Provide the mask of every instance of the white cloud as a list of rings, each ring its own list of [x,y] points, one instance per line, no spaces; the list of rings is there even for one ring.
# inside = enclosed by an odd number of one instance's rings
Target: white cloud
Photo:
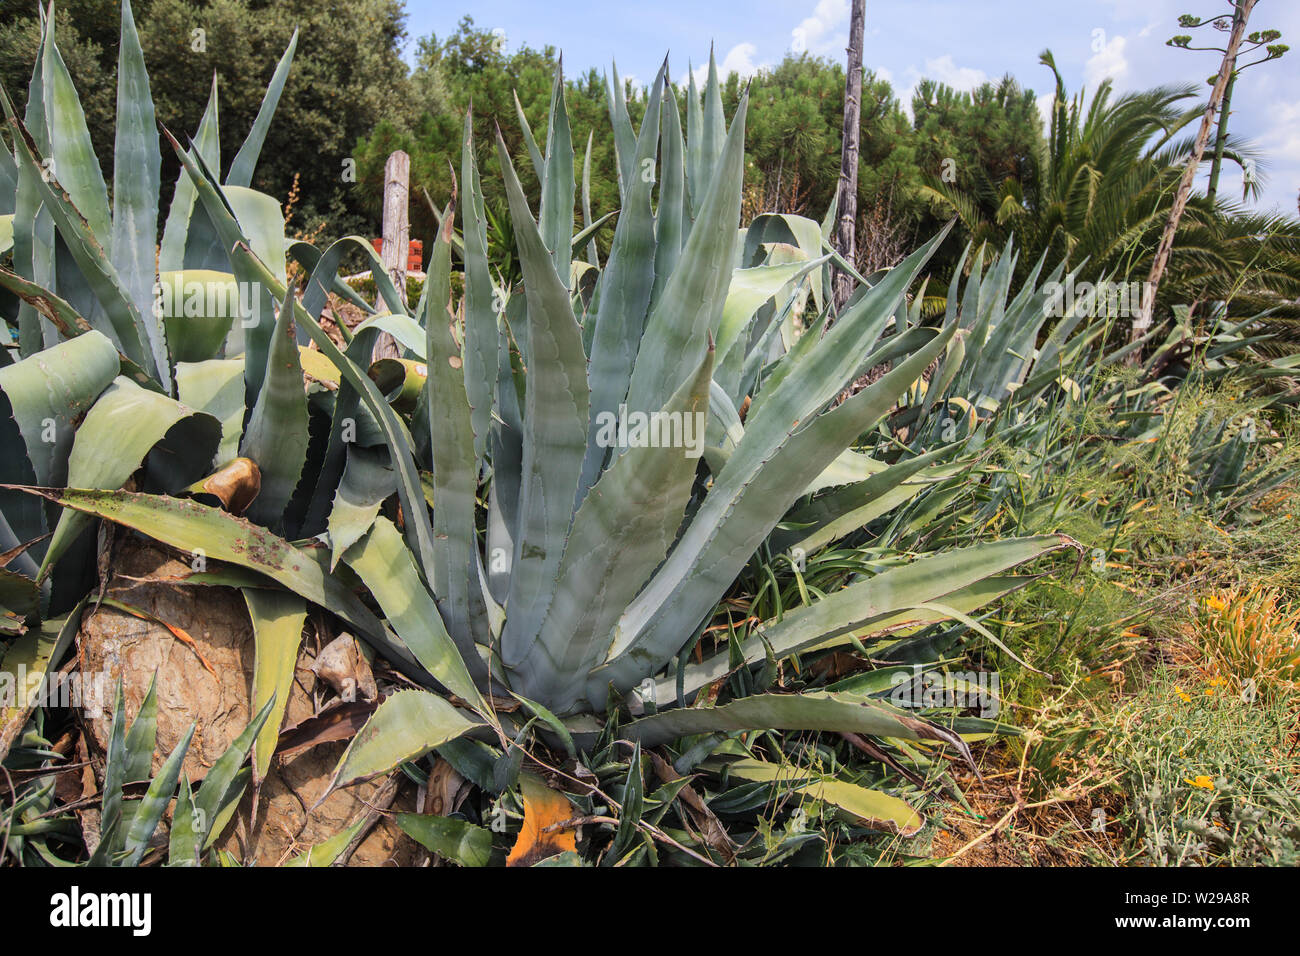
[[[819,0],[811,16],[804,19],[791,33],[791,48],[793,52],[800,53],[806,51],[816,55],[839,54],[847,44],[847,29],[850,12],[850,0]]]
[[[889,80],[899,101],[900,108],[910,122],[913,118],[911,103],[915,88],[923,77],[943,83],[959,91],[971,91],[988,80],[988,76],[984,71],[974,68],[957,66],[950,53],[924,61],[924,70],[919,70],[914,66],[907,66],[902,82],[895,82],[892,73],[880,68],[874,68],[877,75]]]
[[[1100,48],[1086,61],[1084,69],[1085,83],[1093,88],[1106,78],[1110,78],[1116,86],[1121,85],[1129,70],[1129,65],[1125,54],[1126,40],[1124,36],[1117,35],[1101,43]]]
[[[727,76],[734,72],[745,78],[750,77],[762,67],[753,61],[757,51],[756,44],[744,42],[733,47],[727,54],[719,65],[719,75],[723,77]]]
[[[718,75],[723,82],[732,73],[736,73],[743,79],[751,77],[760,70],[768,68],[769,64],[755,62],[757,47],[754,43],[743,42],[732,47],[718,63]],[[697,85],[702,88],[708,77],[708,67],[706,63],[693,71]]]
[[[984,71],[974,68],[957,66],[949,53],[937,58],[925,60],[924,76],[943,83],[959,91],[970,91],[988,81],[988,76]]]
[[[1050,130],[1052,107],[1055,95],[1054,91],[1039,95],[1036,99],[1036,104],[1042,120],[1045,134]]]

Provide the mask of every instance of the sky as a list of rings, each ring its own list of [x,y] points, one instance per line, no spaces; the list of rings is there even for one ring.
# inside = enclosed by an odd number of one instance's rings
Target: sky
[[[1070,94],[1110,77],[1119,92],[1164,84],[1191,83],[1208,95],[1207,78],[1218,70],[1219,54],[1178,50],[1164,45],[1169,36],[1190,32],[1196,45],[1225,45],[1227,35],[1206,27],[1187,32],[1176,25],[1182,12],[1208,18],[1231,10],[1229,0],[866,0],[864,65],[891,83],[905,105],[920,78],[934,78],[964,91],[1009,72],[1039,95],[1040,107],[1051,101],[1052,73],[1037,61],[1041,50],[1051,48]],[[471,13],[478,28],[503,31],[507,49],[552,45],[563,51],[567,73],[574,76],[593,66],[606,72],[611,62],[640,85],[652,80],[666,53],[674,80],[706,67],[712,43],[722,71],[748,75],[778,63],[789,50],[844,60],[848,31],[850,0],[641,0],[637,2],[560,0],[407,0],[409,52],[417,36],[453,34],[463,14]],[[1252,141],[1262,153],[1263,196],[1252,208],[1295,215],[1300,184],[1300,0],[1259,0],[1247,30],[1276,28],[1294,49],[1283,58],[1242,72],[1234,89],[1229,132]],[[1229,164],[1221,177],[1220,194],[1241,199],[1241,171]]]

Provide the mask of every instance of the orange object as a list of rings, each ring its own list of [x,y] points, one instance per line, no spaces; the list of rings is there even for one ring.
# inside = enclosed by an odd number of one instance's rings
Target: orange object
[[[406,268],[406,272],[423,272],[422,258],[423,250],[421,240],[410,240],[408,244],[408,254]],[[371,240],[376,254],[382,256],[382,238],[375,238]]]
[[[519,777],[524,813],[522,828],[507,858],[507,867],[530,866],[538,861],[563,852],[576,850],[575,830],[560,826],[577,815],[570,802],[563,794],[549,788],[540,778],[524,773]]]

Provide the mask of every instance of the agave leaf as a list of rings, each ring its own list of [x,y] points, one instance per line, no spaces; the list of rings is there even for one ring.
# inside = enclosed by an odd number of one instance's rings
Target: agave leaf
[[[81,613],[85,603],[84,598],[71,613],[44,621],[8,643],[0,660],[0,673],[10,677],[10,687],[3,697],[3,703],[0,707],[0,761],[7,757],[10,749],[27,723],[35,701],[41,699],[39,692],[80,626]],[[17,676],[25,675],[23,686],[18,686]]]
[[[516,113],[534,172],[540,182],[545,174],[545,161],[536,141],[533,131],[518,97],[517,92],[512,92]]]
[[[220,424],[212,416],[195,411],[170,398],[141,388],[122,376],[117,378],[100,396],[77,429],[68,463],[67,484],[79,488],[111,489],[121,487],[150,455],[150,467],[165,491],[179,490],[205,474],[220,441]],[[62,512],[39,571],[42,578],[76,538],[92,522],[88,516],[75,511]]]
[[[345,584],[326,572],[327,560],[323,550],[303,551],[255,524],[195,501],[120,491],[102,491],[71,489],[28,489],[59,504],[127,526],[174,547],[192,551],[202,551],[206,558],[224,561],[255,571],[347,620],[396,667],[411,672],[411,658],[390,642],[380,622],[351,592]]]
[[[630,688],[674,656],[681,643],[680,632],[694,629],[794,500],[836,454],[887,412],[899,395],[920,375],[956,330],[948,329],[876,382],[800,430],[796,428],[799,411],[784,420],[750,421],[742,439],[672,553],[620,621],[609,663],[594,671],[588,688],[593,700],[604,700],[610,678],[620,690]],[[766,446],[759,427],[783,430],[787,436],[773,450]],[[761,446],[764,458],[756,462],[750,457]]]
[[[92,331],[8,366],[0,367],[0,484],[55,484],[63,482],[67,473],[67,460],[74,438],[73,422],[82,415],[118,372],[117,352],[106,336]],[[41,503],[11,490],[0,488],[0,543],[6,549],[43,537],[47,528]],[[40,546],[20,557],[19,566],[34,576],[44,548]]]
[[[41,288],[55,286],[55,228],[49,210],[45,208],[40,195],[40,184],[28,168],[17,163],[15,158],[13,171],[18,184],[14,199],[14,238],[13,261],[15,270],[32,280]],[[27,357],[55,342],[55,331],[27,301],[20,304],[18,317],[20,356]],[[29,84],[25,120],[39,148],[48,152],[48,137],[45,132],[42,56],[43,45],[38,45],[36,59]]]
[[[243,765],[275,706],[275,697],[264,703],[246,726],[206,773],[195,797],[195,806],[197,813],[197,828],[203,832],[202,848],[206,849],[220,834],[246,786],[247,774],[240,769]]]
[[[111,241],[111,261],[142,322],[152,361],[149,367],[156,370],[164,391],[171,393],[171,374],[163,332],[153,311],[155,254],[160,186],[160,154],[154,107],[146,67],[129,0],[122,3],[119,57]]]
[[[659,408],[696,367],[707,346],[708,335],[717,332],[730,280],[739,215],[744,163],[744,132],[748,98],[743,95],[715,178],[696,219],[678,265],[646,321],[645,330],[630,381],[627,402],[630,409],[646,411]]]
[[[815,499],[807,505],[790,514],[788,521],[801,526],[800,531],[775,535],[773,542],[778,550],[787,551],[792,547],[798,548],[805,554],[811,554],[826,544],[867,524],[906,501],[921,494],[935,480],[950,476],[969,463],[935,466],[936,462],[949,457],[957,450],[957,446],[946,446],[922,455],[917,455],[882,469],[865,479],[845,485]]]
[[[643,583],[663,559],[677,534],[699,463],[684,447],[633,447],[621,455],[597,483],[576,513],[559,572],[559,585],[534,651],[519,669],[525,687],[564,712],[582,697],[587,671],[603,658],[613,626]],[[708,351],[691,381],[684,383],[662,411],[693,427],[705,418],[714,352]]]
[[[706,83],[702,95],[703,102],[700,130],[701,145],[700,158],[700,194],[706,196],[719,169],[725,149],[725,141],[728,135],[721,97],[721,87],[714,50],[711,43],[709,64]],[[737,109],[737,117],[743,116],[743,109]]]
[[[402,314],[383,313],[367,319],[352,331],[355,336],[371,328],[391,334],[394,339],[421,361],[426,360],[428,355],[425,331],[417,321],[409,316]]]
[[[706,178],[701,170],[702,148],[702,112],[699,93],[694,72],[688,61],[687,112],[687,122],[685,142],[685,169],[689,206],[685,219],[694,223],[707,191]]]
[[[138,865],[147,848],[147,844],[173,797],[183,762],[197,725],[193,724],[166,760],[156,776],[152,779],[145,795],[135,810],[126,833],[124,848],[126,855],[122,864],[129,867]]]
[[[628,111],[623,87],[616,64],[612,64],[612,83],[608,88],[609,113],[614,132],[614,141],[620,196],[625,196],[634,178],[637,135],[633,128]]]
[[[419,566],[428,574],[434,566],[432,531],[417,472],[411,457],[409,436],[404,427],[371,380],[339,349],[305,309],[290,296],[289,300],[294,303],[295,317],[318,347],[335,365],[358,394],[362,403],[381,428],[398,474],[398,490],[408,531]],[[245,265],[278,296],[283,297],[286,291],[266,266],[243,244],[236,246],[233,252],[235,260]]]
[[[756,694],[719,707],[672,709],[639,719],[621,728],[622,734],[648,748],[694,734],[764,729],[848,732],[914,740],[935,740],[952,745],[969,761],[969,749],[958,735],[942,727],[914,717],[876,700],[826,692],[807,692],[800,694]]]
[[[284,298],[274,290],[288,284],[285,254],[284,220],[279,201],[261,192],[237,186],[227,186],[220,191],[238,226],[238,234],[269,269],[276,280],[276,286],[254,282],[251,287],[253,295],[258,297],[252,316],[245,315],[232,333],[227,355],[238,354],[240,340],[245,354],[245,378],[250,402],[261,392],[279,317],[272,302]],[[214,213],[210,199],[204,198],[202,188],[200,194],[207,217],[212,218]],[[248,283],[251,277],[241,274],[244,270],[237,265],[233,270],[241,281]],[[215,190],[215,185],[210,179],[207,184]]]
[[[301,302],[313,319],[319,319],[330,291],[336,292],[368,312],[375,310],[338,278],[337,271],[344,255],[358,251],[370,262],[370,273],[380,297],[392,314],[399,315],[406,312],[403,296],[396,287],[370,242],[359,236],[352,235],[343,237],[333,243],[323,255],[306,243],[296,242],[290,247],[300,261],[309,262],[310,274]],[[314,262],[310,261],[311,253],[315,253]]]
[[[461,167],[461,181],[465,199],[461,205],[464,271],[464,294],[462,300],[464,315],[464,362],[465,384],[470,406],[476,460],[481,460],[485,453],[496,394],[498,334],[493,288],[488,261],[484,202],[479,173],[472,142],[472,110],[467,110],[465,115]]]
[[[53,176],[65,190],[70,201],[80,212],[96,241],[107,250],[110,240],[110,220],[107,190],[98,160],[94,153],[82,106],[71,77],[55,42],[53,17],[46,21],[42,42],[43,99],[46,129],[50,145],[49,158],[54,161]]]
[[[262,475],[261,491],[248,510],[252,520],[265,525],[280,524],[286,508],[301,477],[307,454],[309,417],[302,370],[297,346],[292,335],[292,295],[284,299],[267,354],[263,382],[242,440],[240,454],[257,463]],[[245,361],[254,361],[251,353]]]
[[[304,349],[299,354],[318,356],[313,362],[328,362],[339,382],[334,395],[331,423],[323,459],[316,470],[314,491],[300,533],[311,534],[328,527],[328,518],[345,472],[349,450],[355,447],[374,447],[370,442],[360,442],[362,425],[368,425],[374,420],[365,415],[359,392],[330,359],[317,349]],[[348,343],[346,354],[360,365],[371,357],[379,333],[372,331],[356,336]],[[394,470],[391,490],[396,490],[398,480]]]
[[[385,613],[388,621],[422,666],[447,688],[485,716],[489,712],[477,690],[468,667],[483,672],[484,665],[472,645],[468,650],[473,656],[468,658],[460,651],[447,630],[432,596],[420,581],[410,553],[392,522],[380,515],[364,539],[352,547],[344,557],[345,562],[359,575]]]
[[[655,221],[650,204],[654,176],[636,175],[627,186],[609,257],[600,282],[588,374],[591,387],[587,445],[577,497],[579,504],[603,469],[608,450],[594,441],[602,414],[614,412],[625,397],[635,365],[654,280]],[[652,167],[658,147],[659,113],[667,63],[656,78],[636,147],[635,164],[638,170]]]
[[[120,678],[116,687],[109,743],[106,751],[103,784],[101,790],[100,841],[93,851],[88,862],[88,866],[106,866],[122,832],[122,789],[125,779],[126,750],[125,741],[127,726],[122,685]]]
[[[20,298],[22,307],[33,311],[49,321],[49,329],[68,338],[74,338],[92,330],[92,326],[67,302],[41,286],[0,267],[0,285],[8,289]],[[154,376],[132,361],[119,351],[118,355],[121,373],[128,376],[137,384],[154,391],[162,392],[162,387]],[[32,353],[26,353],[20,345],[19,354],[29,358]],[[52,348],[60,344],[56,339],[48,346]],[[42,351],[39,346],[35,351]]]
[[[346,827],[283,864],[286,867],[329,867],[334,865],[344,851],[364,828],[367,821],[366,816],[363,812],[354,823]]]
[[[425,814],[399,813],[394,818],[400,828],[408,835],[431,851],[446,859],[466,867],[484,867],[490,863],[492,852],[492,831],[455,818]]]
[[[847,448],[823,469],[804,489],[803,494],[812,495],[829,488],[862,482],[884,471],[887,465],[865,454]],[[929,329],[916,330],[928,335]]]
[[[158,255],[158,269],[164,272],[184,270],[187,266],[203,268],[210,264],[202,262],[194,262],[187,254],[187,247],[199,244],[190,238],[191,227],[195,220],[197,194],[194,181],[183,168],[176,182]],[[217,86],[214,74],[210,95],[194,140],[194,150],[203,157],[208,167],[214,169],[220,167],[220,152]]]
[[[449,631],[464,657],[473,654],[472,623],[483,623],[473,608],[478,582],[475,566],[477,547],[475,523],[478,466],[463,358],[452,331],[455,320],[449,311],[452,225],[454,209],[448,207],[430,258],[423,315],[431,373],[425,378],[425,400],[429,415],[430,443],[433,465],[433,520],[435,561],[430,582],[443,607]]]
[[[559,718],[548,708],[538,702],[511,691],[511,695],[523,704],[526,711],[543,724],[563,743],[570,756],[576,758],[577,752],[571,732]]]
[[[251,707],[260,710],[269,702],[275,701],[253,743],[253,779],[255,789],[259,787],[269,768],[291,692],[307,609],[303,598],[289,592],[268,589],[244,588],[243,593],[254,629],[255,657]]]
[[[7,219],[10,230],[10,239],[12,239],[13,218],[16,206],[16,195],[18,187],[18,169],[13,154],[7,149],[0,149],[0,218]]]
[[[240,289],[235,276],[231,273],[205,269],[191,269],[160,273],[154,291],[159,294],[153,306],[165,329],[168,351],[172,360],[178,362],[198,362],[219,357],[236,316],[241,310]]]
[[[148,780],[152,775],[153,755],[157,745],[157,674],[151,678],[149,687],[137,713],[125,736],[123,756],[123,784]]]
[[[677,264],[690,224],[685,178],[685,147],[676,95],[671,85],[666,83],[665,103],[661,111],[661,168],[658,203],[656,213],[655,277],[651,301],[657,302]]]
[[[747,436],[761,421],[765,424],[774,419],[784,426],[788,415],[795,421],[831,400],[852,378],[892,317],[904,294],[950,229],[950,224],[935,237],[890,271],[841,316],[827,333],[801,350],[791,352],[773,371],[754,400],[746,426]],[[779,406],[779,410],[764,411],[769,404]],[[945,329],[947,336],[955,335],[955,329]]]
[[[939,601],[964,613],[1002,596],[1026,579],[1016,579],[1011,583],[996,576],[1011,568],[1073,545],[1072,540],[1058,534],[980,543],[966,548],[934,554],[849,585],[806,606],[787,611],[779,622],[759,627],[740,645],[740,656],[746,663],[764,660],[768,652],[780,657],[830,645],[832,638],[853,633],[863,636],[912,623],[925,623],[953,616],[942,612],[915,610],[921,606]],[[689,694],[732,669],[730,654],[724,654],[697,665],[687,665],[683,692]]]
[[[287,48],[278,63],[264,96],[258,114],[250,131],[231,164],[226,180],[228,186],[247,187],[251,185],[252,178],[261,150],[287,80],[296,48],[299,32],[296,26]]]
[[[6,92],[0,85],[0,102],[13,130],[16,156],[26,175],[25,181],[33,185],[88,288],[108,321],[103,323],[96,314],[87,316],[88,321],[110,337],[133,362],[146,367],[152,364],[143,337],[142,320],[94,231],[61,187],[56,192],[41,166],[33,139],[17,116]],[[108,235],[106,214],[102,235]]]
[[[57,484],[65,480],[67,459],[73,443],[74,424],[118,374],[117,351],[103,334],[92,331],[44,351],[40,355],[0,369],[0,389],[8,400],[9,414],[21,434],[36,480],[43,484]]]
[[[785,244],[796,248],[804,259],[811,260],[821,257],[823,250],[823,229],[815,220],[791,214],[765,213],[753,218],[746,232],[741,267],[750,267],[760,264],[764,257],[764,250],[776,244]],[[808,279],[816,310],[819,314],[824,308],[823,280],[825,268],[813,272]]]
[[[591,162],[594,133],[594,129],[589,131],[588,139],[584,152],[583,172],[581,187],[581,207],[584,232],[588,230],[593,224],[591,199]],[[596,269],[600,268],[599,252],[594,239],[588,242],[587,249],[588,263]],[[575,249],[578,244],[575,236]]]
[[[0,567],[0,606],[4,611],[7,619],[16,618],[18,623],[37,615],[39,608],[40,589],[34,580],[22,574]]]
[[[197,826],[193,792],[187,773],[181,779],[169,835],[168,866],[199,866],[202,848],[203,834]]]
[[[743,399],[740,389],[748,336],[746,334],[758,309],[788,285],[817,270],[828,260],[824,258],[780,264],[768,264],[734,270],[727,294],[718,331],[717,349],[721,357],[718,380],[733,400],[738,402]]]
[[[369,531],[384,500],[396,492],[396,477],[387,451],[382,448],[363,448],[349,442],[346,450],[347,464],[335,495],[328,523],[331,547],[331,572],[348,549]]]
[[[586,445],[589,397],[581,332],[574,316],[568,291],[559,277],[536,226],[502,140],[498,136],[498,150],[510,206],[512,223],[523,269],[527,308],[527,333],[524,362],[528,370],[524,397],[522,478],[519,495],[520,524],[511,565],[509,613],[502,639],[502,656],[508,665],[518,664],[531,648],[556,585],[556,577],[570,521]]]
[[[566,107],[562,55],[557,63],[553,79],[551,102],[548,120],[545,166],[542,172],[542,188],[539,215],[539,229],[543,242],[550,251],[558,276],[568,276],[572,251],[575,188],[572,136]]]
[[[637,828],[643,814],[644,806],[644,782],[642,776],[642,750],[640,742],[636,740],[628,764],[628,768],[619,799],[621,806],[618,825],[610,848],[603,860],[603,865],[612,866],[622,861],[637,833]]]
[[[203,362],[193,363],[178,362],[176,368],[177,393],[181,402],[199,411],[206,412],[221,423],[221,440],[211,464],[218,467],[237,457],[243,426],[245,399],[243,383],[243,361],[239,359],[222,360],[212,359]]]
[[[434,749],[483,725],[469,720],[458,710],[436,694],[418,690],[401,690],[386,698],[349,745],[339,762],[322,800],[335,789],[391,771],[404,762],[415,760]]]
[[[902,799],[889,794],[823,775],[814,775],[815,781],[791,786],[791,778],[803,775],[796,769],[760,760],[745,759],[728,763],[727,768],[730,777],[757,782],[772,782],[784,793],[803,796],[833,805],[846,813],[855,823],[906,837],[914,836],[925,823],[921,815]]]

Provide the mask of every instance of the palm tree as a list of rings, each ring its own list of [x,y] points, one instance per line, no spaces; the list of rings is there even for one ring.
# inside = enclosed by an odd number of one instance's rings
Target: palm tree
[[[962,222],[974,242],[1000,246],[1012,232],[1024,251],[1016,268],[1026,271],[1045,252],[1049,262],[1062,261],[1091,275],[1125,281],[1147,276],[1183,170],[1193,151],[1194,138],[1185,131],[1205,112],[1192,85],[1166,86],[1115,96],[1109,79],[1101,83],[1088,102],[1081,92],[1069,98],[1050,51],[1043,51],[1039,61],[1053,70],[1055,85],[1049,133],[1037,163],[1037,182],[1023,184],[1013,176],[996,183],[985,178],[966,191],[936,178],[923,185],[923,193]],[[1197,195],[1190,200],[1161,292],[1162,301],[1178,303],[1238,298],[1242,309],[1293,299],[1300,290],[1300,262],[1296,255],[1300,222],[1289,218],[1248,214],[1240,205]],[[1229,137],[1224,155],[1238,164],[1260,159],[1250,146]],[[983,211],[997,210],[991,220]]]

